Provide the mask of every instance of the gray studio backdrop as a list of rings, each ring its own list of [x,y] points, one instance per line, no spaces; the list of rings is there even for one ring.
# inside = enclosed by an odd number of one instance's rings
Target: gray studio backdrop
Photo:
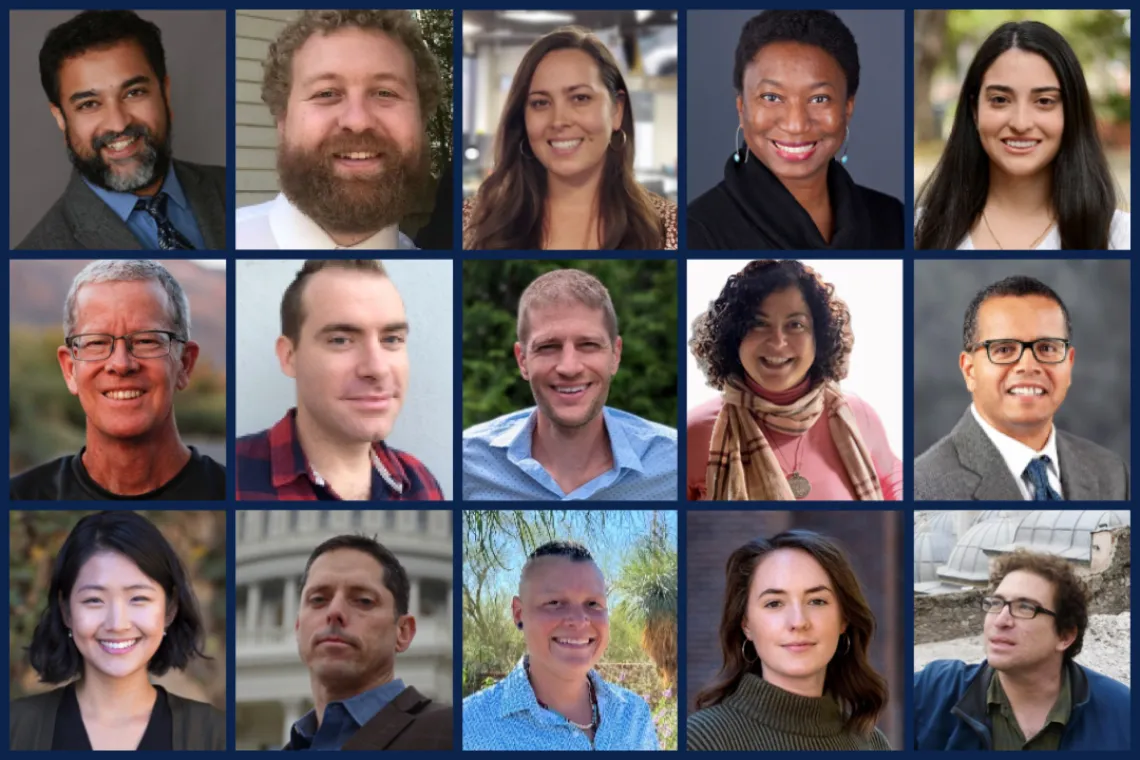
[[[857,183],[903,200],[905,185],[905,35],[903,10],[841,10],[835,12],[854,35],[859,50],[860,78],[852,121],[846,168]],[[687,118],[686,203],[691,202],[723,179],[725,164],[735,147],[734,138],[739,123],[732,80],[735,50],[744,24],[762,9],[687,12]]]
[[[410,388],[387,443],[420,459],[438,480],[447,499],[455,498],[452,467],[454,390],[453,355],[453,261],[384,260],[384,266],[403,299],[410,327],[408,346],[410,366]],[[238,260],[236,264],[235,331],[236,392],[234,406],[235,432],[238,437],[267,429],[282,418],[297,403],[294,381],[282,372],[273,346],[280,333],[280,303],[285,290],[301,267],[303,260]]]
[[[10,248],[19,243],[61,195],[72,172],[63,135],[49,111],[49,104],[39,78],[38,55],[48,31],[78,14],[77,10],[62,11],[11,11],[9,34],[10,121],[9,125],[10,161]],[[169,97],[172,116],[174,156],[181,160],[222,166],[227,165],[227,94],[226,79],[227,15],[225,10],[202,11],[140,11],[139,16],[156,24],[161,29],[171,87]]]
[[[914,455],[918,456],[951,430],[972,402],[958,366],[965,310],[977,291],[1010,275],[1034,276],[1057,292],[1071,314],[1075,355],[1071,387],[1055,418],[1057,427],[1103,446],[1130,461],[1130,262],[1126,260],[1059,260],[1051,261],[956,260],[914,262]]]

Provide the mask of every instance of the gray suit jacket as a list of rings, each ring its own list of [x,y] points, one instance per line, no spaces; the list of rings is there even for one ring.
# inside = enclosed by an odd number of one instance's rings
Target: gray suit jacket
[[[999,501],[1023,499],[1017,483],[1001,455],[977,422],[969,408],[951,432],[914,460],[914,500],[970,500]],[[1068,501],[1128,500],[1130,492],[1129,467],[1118,455],[1092,442],[1057,430],[1057,448],[1063,495]]]
[[[142,245],[122,220],[83,182],[83,181],[74,170],[63,194],[33,229],[16,248],[23,250],[142,250]],[[225,249],[227,245],[227,205],[226,172],[225,167],[209,166],[174,160],[174,170],[191,206],[207,249]]]

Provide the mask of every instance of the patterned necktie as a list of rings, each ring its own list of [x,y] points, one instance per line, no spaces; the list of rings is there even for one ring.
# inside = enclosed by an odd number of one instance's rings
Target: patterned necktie
[[[136,205],[136,209],[145,210],[157,223],[159,250],[195,250],[194,245],[173,226],[166,213],[166,207],[169,196],[164,192],[160,192],[148,199],[140,199]]]
[[[1034,490],[1033,501],[1065,500],[1049,484],[1047,473],[1047,467],[1050,461],[1049,456],[1042,456],[1032,460],[1024,471]]]

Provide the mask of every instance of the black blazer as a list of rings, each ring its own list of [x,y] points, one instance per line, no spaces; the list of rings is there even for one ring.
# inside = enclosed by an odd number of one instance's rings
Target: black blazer
[[[74,171],[64,193],[16,248],[23,250],[142,250],[142,245],[126,225],[82,180]],[[225,249],[227,245],[227,185],[225,168],[173,160],[174,171],[187,197],[207,249]]]
[[[452,750],[454,709],[449,705],[437,704],[409,686],[355,733],[343,746],[342,750]],[[294,750],[291,742],[282,749]]]
[[[173,746],[174,750],[209,751],[224,751],[226,747],[226,714],[208,704],[180,697],[166,691],[173,718]],[[10,704],[10,751],[37,750],[51,750],[56,717],[64,689],[62,687],[44,693],[16,700]]]

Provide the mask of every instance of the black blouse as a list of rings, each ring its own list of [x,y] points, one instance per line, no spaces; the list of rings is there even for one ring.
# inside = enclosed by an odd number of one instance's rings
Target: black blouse
[[[51,750],[79,750],[88,751],[93,750],[83,722],[73,683],[65,687],[56,716]],[[149,721],[137,749],[168,751],[173,750],[173,716],[165,690],[160,686],[156,686],[157,696]]]

